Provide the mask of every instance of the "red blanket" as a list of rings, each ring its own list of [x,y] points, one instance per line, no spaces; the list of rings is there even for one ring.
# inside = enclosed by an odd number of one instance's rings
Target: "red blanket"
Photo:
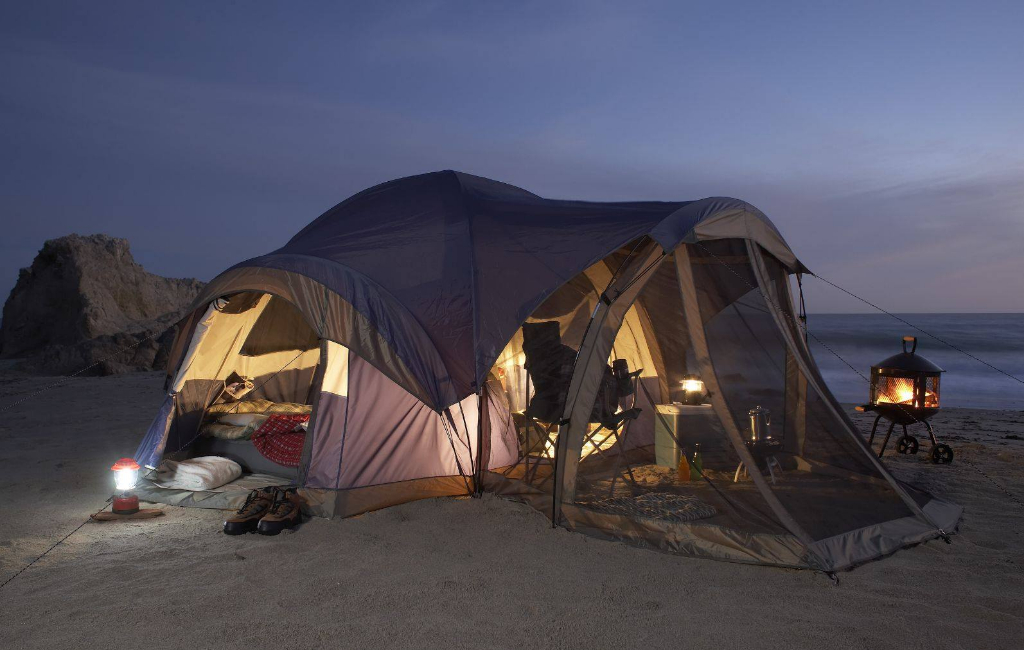
[[[252,442],[259,452],[268,459],[280,465],[288,467],[296,467],[300,464],[305,437],[305,432],[301,430],[296,430],[299,425],[309,420],[309,414],[272,414],[267,419],[252,435]]]

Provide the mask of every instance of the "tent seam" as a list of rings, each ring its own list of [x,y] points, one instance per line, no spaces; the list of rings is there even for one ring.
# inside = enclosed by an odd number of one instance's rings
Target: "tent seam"
[[[477,304],[476,251],[474,236],[473,214],[468,205],[469,199],[460,174],[452,170],[458,189],[463,215],[466,220],[469,242],[470,264],[470,276],[472,331],[473,363],[474,389],[477,389],[481,381],[478,365],[479,326]]]

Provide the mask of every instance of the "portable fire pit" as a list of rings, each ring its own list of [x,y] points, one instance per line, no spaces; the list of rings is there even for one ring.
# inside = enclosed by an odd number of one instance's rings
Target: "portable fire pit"
[[[939,411],[939,386],[942,369],[930,361],[916,354],[917,338],[906,335],[903,339],[903,352],[890,357],[871,367],[870,392],[869,403],[859,407],[858,410],[877,413],[868,442],[870,447],[873,443],[879,421],[885,417],[890,423],[878,455],[883,455],[894,428],[898,424],[902,426],[903,434],[896,444],[897,451],[902,454],[916,454],[919,449],[918,440],[907,432],[907,426],[919,422],[924,424],[932,441],[930,456],[933,463],[950,464],[953,459],[953,451],[948,445],[939,443],[930,424],[927,420]]]

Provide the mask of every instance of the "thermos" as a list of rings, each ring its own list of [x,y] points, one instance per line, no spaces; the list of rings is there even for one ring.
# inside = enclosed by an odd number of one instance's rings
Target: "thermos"
[[[770,410],[757,405],[754,409],[749,410],[748,414],[750,419],[750,443],[757,444],[767,442],[772,440],[772,436],[770,426]]]

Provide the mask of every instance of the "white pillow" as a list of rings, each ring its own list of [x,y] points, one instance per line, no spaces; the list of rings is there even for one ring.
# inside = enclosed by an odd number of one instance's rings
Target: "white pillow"
[[[242,472],[240,465],[230,459],[214,456],[204,456],[178,462],[169,460],[163,461],[157,471],[157,476],[152,483],[165,488],[180,489],[197,491],[214,489],[222,486],[238,478]]]

